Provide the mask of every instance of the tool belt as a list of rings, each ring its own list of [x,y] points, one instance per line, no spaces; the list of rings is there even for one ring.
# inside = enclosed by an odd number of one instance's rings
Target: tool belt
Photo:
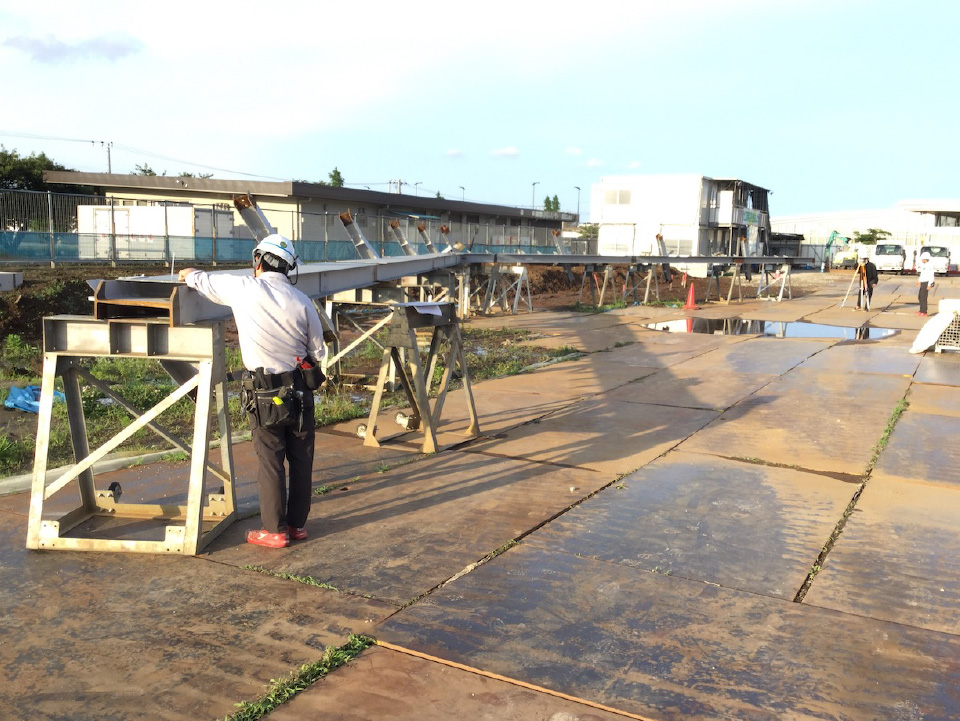
[[[287,372],[275,374],[264,372],[263,368],[259,368],[252,372],[246,370],[241,379],[241,402],[243,409],[256,416],[258,425],[264,428],[276,428],[297,425],[302,431],[305,406],[305,393],[311,392],[306,383],[303,372],[299,367]]]

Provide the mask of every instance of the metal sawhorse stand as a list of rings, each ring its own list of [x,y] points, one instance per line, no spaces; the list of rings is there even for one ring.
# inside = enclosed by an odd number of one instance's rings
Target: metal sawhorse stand
[[[607,288],[610,287],[613,297],[613,301],[616,302],[616,292],[613,281],[613,268],[608,265],[587,264],[584,268],[578,302],[582,304],[584,286],[589,284],[591,293],[591,303],[598,308],[602,306],[605,298]],[[601,287],[597,275],[601,267],[603,270],[603,281]],[[599,287],[599,300],[597,300],[597,290]],[[588,284],[588,276],[590,280]]]
[[[525,302],[528,312],[532,312],[533,308],[528,274],[525,265],[509,265],[493,264],[488,282],[483,304],[483,314],[488,313],[494,305],[498,305],[502,310],[510,310],[515,316],[521,300]],[[511,291],[514,295],[512,304],[508,301]],[[511,274],[513,279],[508,279]]]
[[[227,394],[222,323],[174,327],[162,320],[101,320],[80,316],[54,316],[44,318],[44,362],[27,539],[27,548],[133,552],[195,555],[237,518]],[[107,491],[95,489],[93,465],[143,427],[151,429],[191,457],[186,505],[158,503],[119,503],[121,488],[113,483]],[[151,358],[159,361],[180,387],[148,411],[140,412],[87,370],[79,361],[91,357]],[[129,425],[95,451],[90,453],[80,388],[81,378],[123,407],[135,418]],[[62,378],[75,463],[49,484],[45,483],[56,377]],[[103,537],[107,529],[98,530],[95,538],[67,533],[94,516],[164,522],[162,541]],[[180,399],[193,395],[196,405],[192,448],[154,421]],[[43,518],[44,504],[57,492],[74,482],[78,485],[80,505],[54,520]],[[216,412],[220,431],[222,471],[208,464],[211,407]],[[222,491],[204,497],[204,481],[207,471],[223,482]]]
[[[761,277],[757,293],[757,298],[761,300],[769,300],[782,301],[785,290],[786,291],[788,299],[792,299],[792,288],[790,280],[791,270],[791,265],[789,262],[784,264],[773,270],[770,265],[764,265],[761,273]],[[770,289],[777,285],[779,283],[779,290],[775,298],[770,292]]]
[[[470,383],[465,354],[454,303],[409,303],[395,305],[389,324],[378,381],[367,423],[357,429],[366,446],[379,447],[381,442],[377,438],[377,422],[381,402],[392,361],[412,409],[411,416],[397,415],[397,421],[409,431],[418,429],[422,425],[425,436],[423,446],[423,453],[437,453],[436,432],[455,364],[459,363],[470,421],[465,436],[475,437],[480,434],[479,424]],[[431,411],[429,400],[429,392],[441,343],[444,339],[450,343],[444,359],[444,371],[439,386],[439,392]],[[421,364],[416,329],[434,328],[425,367]],[[400,349],[405,350],[409,361],[410,373],[401,356]]]
[[[738,295],[738,302],[743,302],[743,296],[741,278],[741,274],[742,262],[733,263],[733,273],[728,291],[727,297],[724,302],[720,296],[720,279],[721,275],[716,271],[716,266],[712,267],[715,269],[709,274],[709,279],[706,292],[706,302],[710,301],[714,283],[716,281],[717,299],[718,302],[723,302],[728,305],[732,302],[733,293],[736,288]]]

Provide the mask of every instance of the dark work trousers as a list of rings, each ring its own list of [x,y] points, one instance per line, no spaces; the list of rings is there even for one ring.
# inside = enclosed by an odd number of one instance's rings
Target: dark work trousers
[[[921,282],[918,295],[919,299],[919,312],[926,314],[928,309],[928,282]]]
[[[305,524],[310,509],[315,436],[314,402],[312,392],[304,391],[303,430],[297,425],[275,428],[260,428],[255,414],[250,414],[250,423],[254,447],[259,463],[257,478],[259,490],[261,515],[264,529],[272,533],[284,532],[288,527],[302,528]],[[289,467],[289,493],[284,463],[285,459]]]

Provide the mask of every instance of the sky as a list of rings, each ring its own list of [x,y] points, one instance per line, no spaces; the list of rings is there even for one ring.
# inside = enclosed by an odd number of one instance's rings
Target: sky
[[[604,176],[679,173],[740,179],[771,190],[771,216],[890,207],[903,198],[960,198],[958,0],[672,0],[666,3],[641,0],[440,2],[436,1],[334,3],[322,0],[134,3],[116,1],[0,0],[0,69],[5,95],[0,114],[0,145],[23,155],[40,152],[75,171],[115,173],[147,165],[159,174],[213,174],[214,178],[320,181],[336,167],[349,187],[408,193],[522,207],[540,206],[556,194],[562,209],[589,219],[590,188]]]

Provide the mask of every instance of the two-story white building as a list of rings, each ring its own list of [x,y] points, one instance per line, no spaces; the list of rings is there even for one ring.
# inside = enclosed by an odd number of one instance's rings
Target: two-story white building
[[[656,236],[661,235],[667,254],[677,256],[762,255],[769,239],[770,227],[767,189],[736,179],[718,179],[693,174],[641,175],[607,176],[591,188],[591,219],[598,224],[598,255],[627,256],[660,254]]]

